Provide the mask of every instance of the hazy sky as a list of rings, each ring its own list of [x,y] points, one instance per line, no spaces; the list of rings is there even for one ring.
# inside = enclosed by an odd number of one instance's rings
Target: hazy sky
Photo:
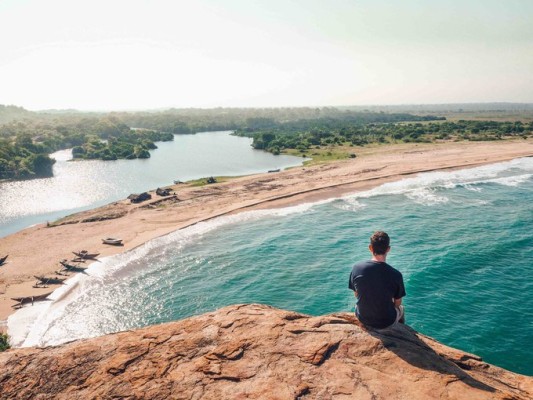
[[[53,108],[102,109],[140,109],[166,107],[271,106],[394,104],[505,101],[512,102],[533,102],[533,0],[263,0],[104,0],[0,0],[0,104],[16,104],[32,110]]]

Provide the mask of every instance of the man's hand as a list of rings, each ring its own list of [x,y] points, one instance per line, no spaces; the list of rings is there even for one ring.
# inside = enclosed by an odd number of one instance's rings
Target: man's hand
[[[393,299],[393,304],[394,302],[395,307],[399,307],[402,303],[402,298],[398,298],[400,299]]]

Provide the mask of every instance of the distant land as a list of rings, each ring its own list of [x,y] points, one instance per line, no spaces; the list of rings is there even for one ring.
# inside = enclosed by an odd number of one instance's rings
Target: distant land
[[[493,103],[454,103],[432,104],[412,104],[390,105],[375,105],[353,106],[348,106],[338,107],[339,109],[358,110],[362,110],[366,109],[374,111],[395,112],[420,111],[421,112],[468,112],[491,111],[533,111],[533,103],[491,102]]]
[[[210,131],[233,131],[235,135],[253,138],[253,148],[277,154],[308,156],[318,161],[356,157],[353,147],[387,143],[453,141],[488,141],[531,136],[533,131],[533,103],[503,103],[492,103],[330,107],[254,108],[169,109],[161,111],[113,112],[82,112],[70,109],[62,110],[30,111],[18,106],[0,106],[0,179],[31,179],[52,176],[54,160],[48,156],[54,151],[71,148],[73,158],[107,160],[150,158],[150,151],[157,149],[156,142],[173,140],[174,135]]]
[[[156,113],[161,112],[181,110],[191,110],[252,109],[277,109],[284,108],[288,109],[309,108],[335,108],[342,110],[362,111],[405,112],[413,111],[426,112],[464,112],[497,111],[501,112],[510,111],[533,111],[533,103],[497,102],[482,102],[478,103],[450,103],[418,104],[360,105],[323,106],[317,107],[312,106],[292,107],[224,107],[202,108],[193,107],[187,108],[177,108],[172,106],[159,108],[135,109],[125,109],[118,107],[115,109],[103,110],[80,110],[72,108],[68,109],[56,109],[28,110],[21,106],[11,105],[0,105],[0,119],[3,108],[10,108],[21,110],[21,115],[31,113],[58,114],[104,114],[110,112],[124,112],[128,113],[145,112],[151,112]]]

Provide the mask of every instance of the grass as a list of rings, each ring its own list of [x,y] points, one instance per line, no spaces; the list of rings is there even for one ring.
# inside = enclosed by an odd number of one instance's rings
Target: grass
[[[199,179],[187,181],[185,183],[190,186],[196,187],[200,187],[204,186],[209,185],[207,182],[208,177],[204,177]],[[225,182],[237,178],[234,176],[215,176],[216,182],[215,184]]]
[[[283,151],[283,154],[301,157],[304,156],[312,159],[305,162],[304,165],[314,165],[332,161],[349,159],[351,154],[357,155],[357,151],[358,147],[344,144],[345,145],[319,146],[308,148],[305,153],[303,153],[295,149],[287,149]]]

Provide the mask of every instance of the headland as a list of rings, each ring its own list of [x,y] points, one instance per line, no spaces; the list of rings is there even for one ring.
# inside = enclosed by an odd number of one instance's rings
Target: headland
[[[125,398],[130,399],[351,399],[506,399],[527,400],[533,395],[533,378],[513,373],[487,363],[478,356],[448,347],[402,324],[380,331],[365,328],[348,312],[315,317],[262,305],[231,305],[209,313],[177,321],[44,348],[20,348],[0,353],[0,399],[49,399]]]

